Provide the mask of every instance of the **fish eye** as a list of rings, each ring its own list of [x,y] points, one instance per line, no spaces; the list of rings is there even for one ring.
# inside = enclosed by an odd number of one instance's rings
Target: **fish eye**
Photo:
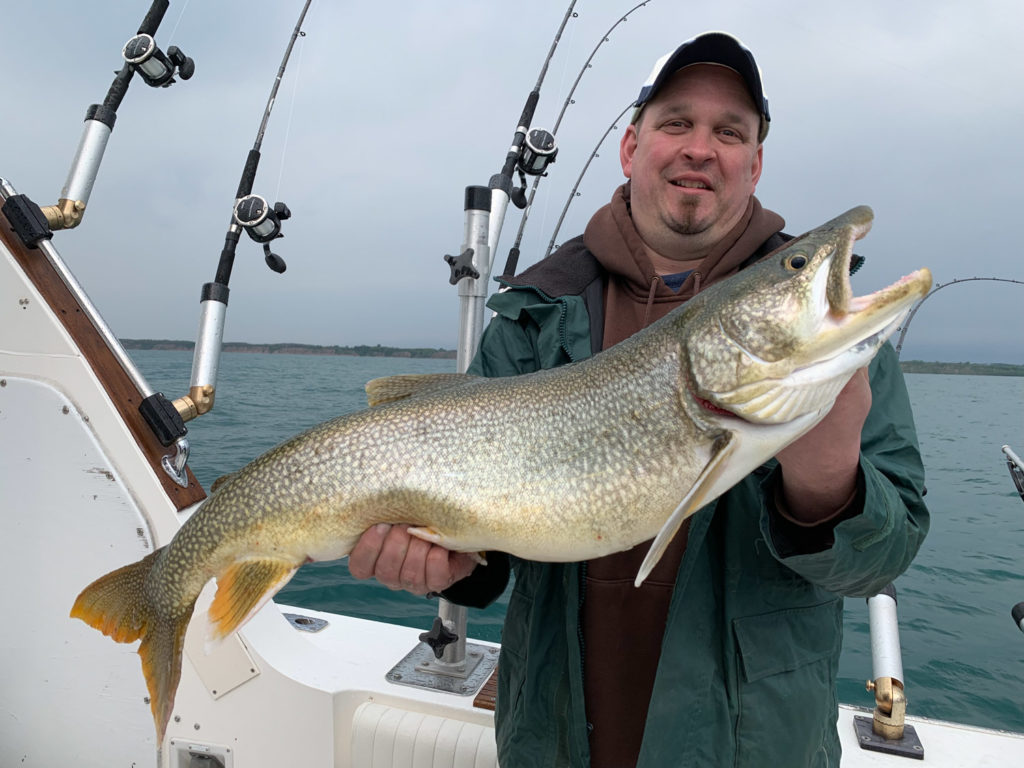
[[[806,255],[799,252],[786,257],[783,262],[783,266],[787,269],[793,271],[798,271],[804,268],[807,264],[808,260]]]

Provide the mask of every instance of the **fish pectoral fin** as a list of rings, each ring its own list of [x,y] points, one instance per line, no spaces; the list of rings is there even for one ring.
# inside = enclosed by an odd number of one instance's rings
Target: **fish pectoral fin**
[[[634,583],[636,587],[640,586],[656,565],[685,520],[698,509],[717,495],[720,491],[711,495],[718,485],[717,481],[723,467],[736,448],[736,437],[727,431],[714,445],[711,457],[692,487],[660,529],[639,569]]]
[[[452,551],[462,552],[469,555],[476,563],[487,566],[486,553],[479,551],[468,551],[462,548],[456,540],[449,537],[430,526],[424,526],[422,527],[410,527],[407,532],[411,535],[433,544],[436,544]]]
[[[423,394],[451,389],[482,378],[466,374],[449,373],[439,374],[406,374],[372,379],[365,384],[368,404],[370,408],[387,403]]]
[[[281,558],[248,558],[236,561],[217,577],[217,591],[208,613],[215,640],[224,638],[243,624],[254,614],[282,587],[288,582],[298,567],[293,561]]]

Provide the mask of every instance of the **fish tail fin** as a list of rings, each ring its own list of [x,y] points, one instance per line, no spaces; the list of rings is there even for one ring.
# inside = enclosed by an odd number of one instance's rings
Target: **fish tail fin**
[[[220,639],[228,635],[244,623],[287,583],[298,568],[298,564],[286,558],[250,558],[236,561],[217,576],[217,591],[208,613],[215,639]]]
[[[182,652],[185,634],[195,601],[179,616],[162,616],[145,598],[144,583],[162,549],[136,562],[107,574],[86,587],[77,598],[71,611],[71,617],[80,619],[118,642],[128,643],[141,638],[139,652],[157,732],[157,743],[161,744],[173,708],[174,696],[181,674]]]

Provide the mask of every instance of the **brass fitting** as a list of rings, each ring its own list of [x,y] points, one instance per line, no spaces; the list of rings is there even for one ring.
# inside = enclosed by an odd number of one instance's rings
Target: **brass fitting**
[[[58,230],[74,228],[80,223],[84,215],[86,205],[83,201],[61,198],[55,206],[42,206],[41,210],[49,225],[51,230]]]
[[[906,707],[906,701],[903,685],[900,681],[890,677],[884,677],[873,681],[867,681],[867,690],[875,692],[876,707],[873,714],[872,726],[874,733],[888,740],[900,740],[904,734]]]
[[[185,423],[213,409],[215,390],[213,386],[206,385],[204,386],[194,386],[190,388],[189,394],[173,401],[173,405]]]

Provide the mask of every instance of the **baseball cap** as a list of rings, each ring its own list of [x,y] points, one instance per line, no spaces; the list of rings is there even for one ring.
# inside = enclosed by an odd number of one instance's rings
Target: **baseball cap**
[[[692,64],[707,63],[723,65],[737,72],[743,80],[760,115],[759,142],[763,141],[768,132],[770,117],[767,100],[764,94],[760,70],[752,54],[738,39],[724,32],[713,31],[704,33],[684,42],[672,52],[661,57],[656,63],[651,73],[645,82],[636,101],[632,121],[636,122],[643,108],[657,93],[667,80],[679,70]]]

